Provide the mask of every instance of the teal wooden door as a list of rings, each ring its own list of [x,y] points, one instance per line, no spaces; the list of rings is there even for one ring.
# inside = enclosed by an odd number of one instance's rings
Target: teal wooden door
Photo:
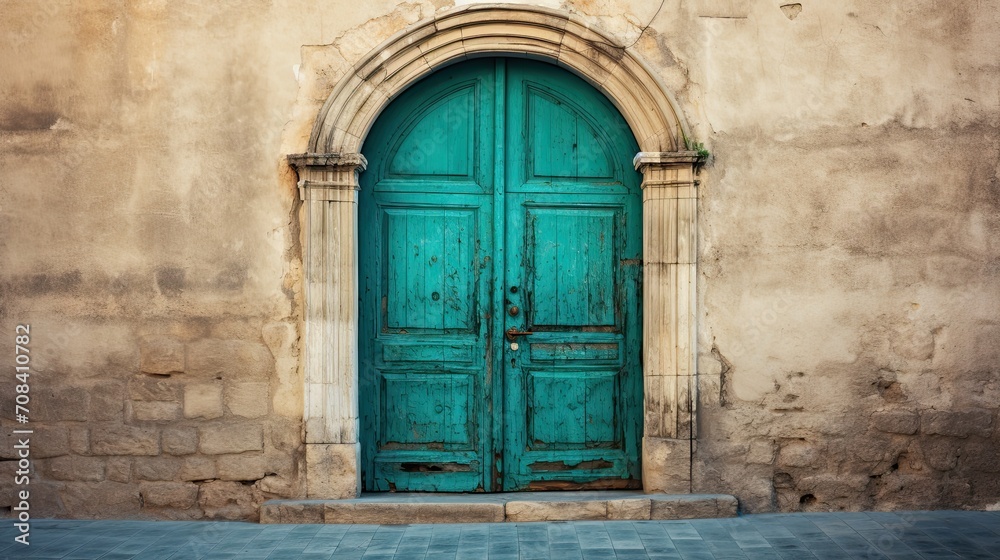
[[[642,410],[640,349],[641,207],[638,175],[629,165],[638,148],[624,120],[608,100],[580,79],[547,63],[513,59],[479,59],[444,68],[403,93],[380,116],[362,147],[370,166],[362,175],[359,199],[359,383],[364,489],[375,491],[498,491],[545,489],[638,487]]]

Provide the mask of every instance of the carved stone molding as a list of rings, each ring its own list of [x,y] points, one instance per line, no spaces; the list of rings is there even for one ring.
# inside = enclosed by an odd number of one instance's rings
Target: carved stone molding
[[[542,7],[507,4],[472,4],[445,11],[405,29],[384,42],[356,64],[344,79],[340,81],[322,108],[312,131],[308,149],[318,152],[358,152],[369,128],[387,103],[410,85],[435,69],[453,62],[476,56],[503,55],[536,58],[556,63],[583,77],[611,99],[624,116],[643,151],[675,151],[682,145],[678,137],[688,131],[674,108],[676,103],[647,64],[630,49],[616,45],[616,41],[565,12]]]

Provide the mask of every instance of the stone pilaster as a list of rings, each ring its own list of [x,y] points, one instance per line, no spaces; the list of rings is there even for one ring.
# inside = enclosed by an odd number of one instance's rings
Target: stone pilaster
[[[643,176],[643,287],[644,423],[643,460],[644,482],[647,491],[690,492],[691,441],[694,437],[696,330],[694,321],[697,244],[697,191],[694,176],[695,152],[640,152],[633,162]]]
[[[300,197],[304,204],[306,237],[304,251],[305,301],[304,335],[305,401],[304,419],[306,427],[307,462],[307,493],[310,498],[352,498],[359,494],[357,324],[357,205],[358,175],[368,164],[362,154],[307,154],[288,155],[289,164],[298,172]]]

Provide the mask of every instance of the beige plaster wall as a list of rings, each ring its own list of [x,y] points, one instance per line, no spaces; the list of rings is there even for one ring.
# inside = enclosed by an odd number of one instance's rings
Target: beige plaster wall
[[[999,2],[780,2],[767,0],[597,1],[543,4],[570,12],[633,49],[658,70],[697,140],[713,151],[713,161],[701,172],[698,427],[694,490],[736,494],[746,510],[983,507],[1000,502],[1000,313],[1000,84]],[[0,2],[0,248],[0,337],[11,341],[16,323],[32,324],[33,507],[41,514],[86,517],[253,518],[262,499],[303,494],[300,217],[294,178],[282,155],[303,151],[319,107],[352,64],[389,36],[451,3],[256,1],[208,3],[25,1]],[[0,506],[10,505],[13,449],[9,440],[0,447]],[[0,379],[5,434],[15,425],[8,412],[13,379]]]

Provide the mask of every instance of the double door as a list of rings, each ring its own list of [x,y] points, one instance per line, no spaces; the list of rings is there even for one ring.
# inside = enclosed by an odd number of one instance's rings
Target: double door
[[[406,91],[386,108],[371,130],[362,150],[370,162],[359,192],[359,370],[363,484],[367,491],[495,491],[640,487],[639,453],[642,421],[642,386],[640,356],[641,206],[637,174],[629,165],[638,148],[621,115],[597,90],[570,73],[542,62],[500,58],[472,60],[442,69]]]

